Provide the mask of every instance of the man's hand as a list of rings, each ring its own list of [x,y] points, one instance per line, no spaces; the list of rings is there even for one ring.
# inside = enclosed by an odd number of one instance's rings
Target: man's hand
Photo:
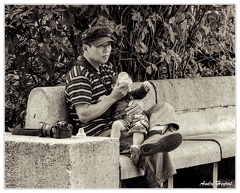
[[[141,114],[143,111],[143,104],[141,100],[133,100],[129,102],[129,105],[126,109],[126,111],[127,115],[132,115]]]
[[[128,85],[120,84],[122,85],[115,85],[111,93],[108,98],[117,101],[121,99],[125,96],[126,96],[126,95],[129,90]]]

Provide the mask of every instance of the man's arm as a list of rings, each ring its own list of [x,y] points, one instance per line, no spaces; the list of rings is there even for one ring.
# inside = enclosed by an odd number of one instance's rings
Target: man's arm
[[[109,100],[100,101],[96,104],[90,105],[92,104],[79,104],[75,105],[75,108],[79,118],[82,123],[86,123],[100,116],[105,112],[106,112],[108,108],[110,108],[111,105],[115,103],[115,100],[111,99],[107,99]]]
[[[126,95],[128,91],[128,87],[125,85],[118,85],[120,86],[115,86],[112,91],[107,100],[99,101],[98,103],[94,104],[79,104],[75,105],[75,108],[79,118],[82,123],[86,123],[100,116],[110,108],[116,101],[121,99],[122,98]]]

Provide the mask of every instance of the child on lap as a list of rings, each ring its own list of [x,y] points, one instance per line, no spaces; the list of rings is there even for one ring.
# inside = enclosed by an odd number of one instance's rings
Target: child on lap
[[[136,165],[140,155],[140,151],[139,146],[143,143],[144,139],[144,137],[147,133],[149,129],[149,119],[145,113],[144,112],[141,114],[129,116],[127,115],[125,110],[131,103],[132,100],[137,99],[143,99],[147,94],[150,89],[150,83],[147,81],[143,82],[142,86],[139,88],[132,91],[131,90],[130,86],[132,83],[132,81],[127,73],[123,72],[121,72],[116,79],[114,76],[112,82],[114,87],[115,84],[127,84],[129,87],[129,91],[125,97],[115,103],[111,108],[111,112],[113,112],[113,117],[115,121],[113,122],[110,137],[116,138],[120,139],[121,135],[121,132],[124,131],[128,130],[129,132],[133,137],[133,144],[130,149],[131,157],[132,160]]]

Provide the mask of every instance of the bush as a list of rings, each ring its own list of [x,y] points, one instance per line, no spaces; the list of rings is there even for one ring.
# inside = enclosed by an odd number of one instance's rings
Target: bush
[[[110,27],[115,35],[117,44],[113,49],[110,60],[114,65],[117,71],[125,71],[132,75],[134,81],[143,81],[147,79],[166,79],[196,77],[235,75],[235,5],[223,5],[217,6],[203,5],[91,5],[5,5],[5,122],[5,131],[21,123],[23,127],[28,95],[33,88],[41,86],[53,86],[64,82],[66,73],[72,66],[81,52],[81,33],[90,26],[103,25]]]

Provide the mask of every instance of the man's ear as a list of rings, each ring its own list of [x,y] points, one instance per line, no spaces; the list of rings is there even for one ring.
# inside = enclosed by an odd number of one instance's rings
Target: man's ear
[[[88,45],[84,44],[82,46],[82,50],[85,51],[87,51]]]

